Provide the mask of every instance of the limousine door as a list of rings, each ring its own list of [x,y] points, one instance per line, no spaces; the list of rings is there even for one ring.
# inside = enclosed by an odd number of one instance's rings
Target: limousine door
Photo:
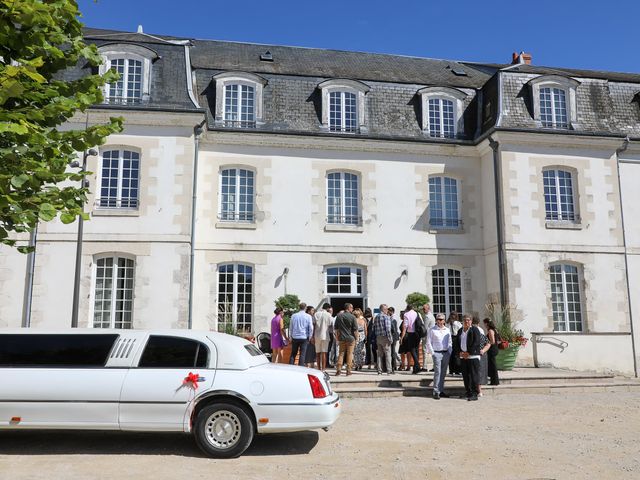
[[[0,366],[2,370],[0,392],[0,426],[8,426],[10,421],[13,426],[24,427],[118,429],[118,403],[120,392],[127,370],[105,368],[108,356],[118,335],[93,333],[87,334],[0,334]]]
[[[192,339],[162,335],[151,335],[141,355],[136,367],[130,369],[125,379],[120,399],[119,420],[121,430],[144,430],[183,431],[191,402],[197,393],[211,387],[215,373],[215,346],[211,343],[206,344]]]

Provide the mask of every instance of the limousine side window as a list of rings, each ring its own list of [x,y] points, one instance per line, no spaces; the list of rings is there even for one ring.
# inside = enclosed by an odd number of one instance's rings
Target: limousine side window
[[[114,343],[119,336],[116,334],[0,334],[0,366],[7,367],[101,367],[105,365]]]
[[[148,341],[139,363],[139,367],[156,368],[191,368],[195,367],[206,368],[208,365],[208,348],[200,342],[184,338],[164,336],[155,336],[151,335]]]

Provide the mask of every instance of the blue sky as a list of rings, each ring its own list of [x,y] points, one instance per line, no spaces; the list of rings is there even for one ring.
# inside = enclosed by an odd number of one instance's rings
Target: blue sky
[[[539,65],[630,72],[640,72],[638,31],[640,15],[640,0],[611,0],[607,2],[592,0],[538,0],[533,2],[499,0],[446,2],[439,0],[341,0],[312,1],[308,0],[225,0],[78,0],[84,23],[92,27],[134,31],[142,23],[145,32],[193,38],[226,40],[383,53],[493,63],[509,63],[512,52],[524,50],[533,54],[533,64]]]

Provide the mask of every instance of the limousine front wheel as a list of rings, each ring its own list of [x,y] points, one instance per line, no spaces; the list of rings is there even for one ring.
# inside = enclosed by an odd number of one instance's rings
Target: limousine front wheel
[[[254,427],[252,422],[245,410],[238,406],[231,403],[219,403],[204,407],[198,414],[194,428],[195,440],[199,447],[208,455],[219,458],[232,458],[240,455],[249,447],[254,435]]]

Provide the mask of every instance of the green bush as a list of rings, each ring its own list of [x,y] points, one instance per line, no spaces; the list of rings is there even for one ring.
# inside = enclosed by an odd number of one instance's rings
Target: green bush
[[[297,311],[300,303],[300,300],[298,296],[294,294],[287,294],[276,299],[274,303],[276,307],[279,307],[283,309],[283,316],[285,328],[289,328],[290,320],[291,316]]]
[[[426,294],[418,292],[415,292],[408,294],[405,300],[406,305],[410,305],[416,310],[420,310],[424,304],[430,303],[430,297]]]

